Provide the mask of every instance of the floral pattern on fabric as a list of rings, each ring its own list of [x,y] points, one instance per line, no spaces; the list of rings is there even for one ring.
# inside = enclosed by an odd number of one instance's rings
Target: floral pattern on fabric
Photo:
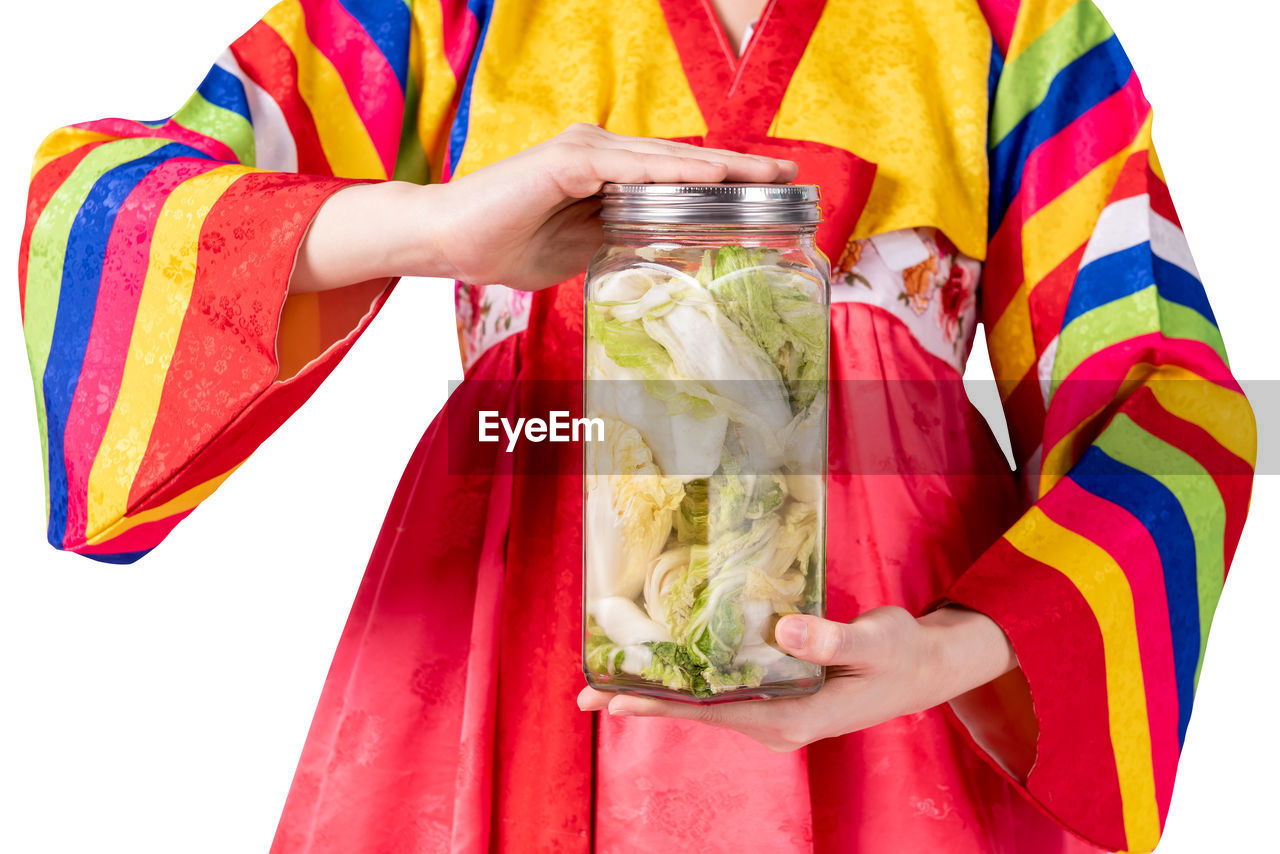
[[[530,301],[530,294],[501,285],[470,285],[459,282],[455,286],[456,321],[459,347],[464,372],[468,370],[484,352],[499,342],[522,331],[528,326]]]
[[[922,348],[946,362],[962,374],[971,348],[977,323],[977,290],[981,276],[982,263],[960,252],[942,232],[932,228],[914,228],[851,241],[832,269],[832,301],[871,304],[889,311],[906,325]]]

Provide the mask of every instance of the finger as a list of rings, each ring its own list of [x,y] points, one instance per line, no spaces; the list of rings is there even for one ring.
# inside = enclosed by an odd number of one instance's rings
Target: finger
[[[608,710],[612,716],[660,717],[694,721],[751,734],[784,729],[796,711],[797,704],[802,704],[809,698],[746,701],[711,705],[686,703],[632,695],[618,694],[609,701]]]
[[[608,692],[604,692],[588,686],[581,691],[577,698],[578,707],[584,711],[598,711],[607,708],[610,701],[615,695]]]
[[[649,154],[620,149],[594,149],[585,147],[579,150],[586,155],[561,162],[557,175],[564,193],[581,199],[599,192],[604,183],[718,183],[730,178],[731,172],[726,164],[705,159],[662,154]]]
[[[723,162],[729,166],[731,172],[739,170],[760,182],[787,181],[795,177],[798,167],[793,161],[762,155],[716,148],[709,148],[665,140],[613,135],[611,139],[598,139],[595,144],[610,147],[617,147],[638,152],[664,154]]]
[[[775,629],[775,637],[779,645],[794,657],[822,665],[847,665],[854,666],[867,663],[872,650],[871,632],[858,621],[847,624],[807,615],[789,615],[780,619]]]

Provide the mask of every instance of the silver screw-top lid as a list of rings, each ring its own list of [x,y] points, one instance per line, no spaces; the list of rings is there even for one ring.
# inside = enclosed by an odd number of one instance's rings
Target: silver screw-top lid
[[[607,223],[636,224],[771,225],[801,225],[820,223],[819,191],[816,185],[770,184],[609,184],[603,187],[602,219]]]

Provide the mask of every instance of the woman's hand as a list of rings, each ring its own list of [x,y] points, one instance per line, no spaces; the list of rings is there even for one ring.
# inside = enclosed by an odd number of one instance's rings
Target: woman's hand
[[[1002,630],[987,616],[964,608],[944,608],[918,619],[900,607],[873,608],[847,625],[810,616],[788,616],[780,619],[774,634],[780,646],[795,657],[827,666],[827,681],[821,690],[807,697],[699,705],[584,689],[577,700],[582,710],[608,710],[611,715],[658,716],[695,720],[740,731],[776,751],[792,751],[818,740],[864,729],[899,716],[922,711],[960,696],[1003,675],[1018,666],[1013,650]]]
[[[623,136],[580,123],[547,141],[446,184],[423,186],[400,182],[353,186],[336,192],[319,211],[301,247],[290,287],[292,293],[323,290],[381,277],[412,275],[452,278],[475,284],[500,283],[527,290],[545,288],[582,271],[601,242],[598,193],[605,182],[632,183],[658,182],[713,183],[724,181],[763,183],[790,181],[797,174],[793,162],[652,139]]]

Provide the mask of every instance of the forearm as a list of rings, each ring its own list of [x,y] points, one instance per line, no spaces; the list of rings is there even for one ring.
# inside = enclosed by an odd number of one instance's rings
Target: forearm
[[[289,288],[291,294],[329,290],[371,280],[407,275],[447,275],[431,227],[431,202],[438,188],[397,181],[349,186],[334,193],[318,211],[299,249]]]

